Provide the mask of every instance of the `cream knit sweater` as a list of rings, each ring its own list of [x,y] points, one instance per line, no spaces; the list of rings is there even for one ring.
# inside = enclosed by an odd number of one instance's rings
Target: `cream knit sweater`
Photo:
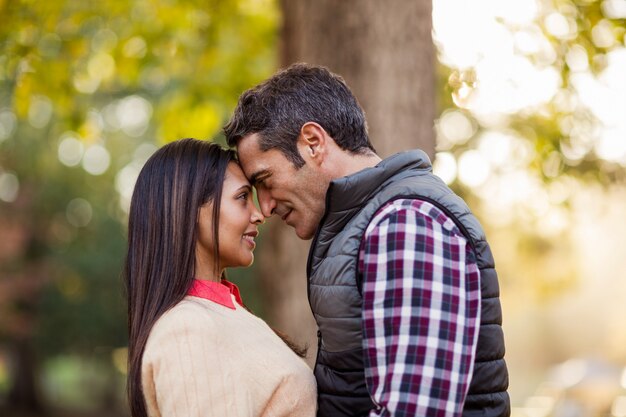
[[[286,346],[284,342],[260,319],[235,302],[235,310],[206,299],[192,296],[188,296],[159,319],[152,329],[143,355],[142,384],[149,417],[199,417],[314,416],[316,412],[316,384],[311,369]]]

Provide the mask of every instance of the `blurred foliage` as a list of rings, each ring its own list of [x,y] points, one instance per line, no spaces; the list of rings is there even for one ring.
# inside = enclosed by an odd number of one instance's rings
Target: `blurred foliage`
[[[466,44],[467,48],[478,52],[472,65],[440,65],[438,71],[441,117],[436,123],[438,134],[438,157],[452,155],[457,173],[449,185],[463,196],[482,219],[496,252],[503,286],[513,288],[520,286],[531,288],[538,303],[545,303],[575,288],[580,278],[576,263],[571,262],[574,218],[571,214],[582,189],[599,184],[607,190],[614,185],[626,185],[626,124],[622,122],[625,102],[615,91],[624,91],[626,12],[622,2],[607,0],[549,0],[533,2],[519,0],[508,4],[510,9],[524,12],[530,3],[536,5],[535,16],[529,22],[514,15],[495,17],[491,33],[484,27],[478,32],[499,34],[502,38],[493,41],[493,56],[483,56],[481,46]],[[540,71],[554,72],[558,81],[555,94],[526,106],[514,104],[523,102],[524,86],[529,90],[538,87],[527,82]],[[614,96],[598,93],[594,103],[577,82],[582,74],[597,83],[593,88],[613,90]],[[485,176],[479,181],[464,181],[462,164],[465,156],[478,154],[478,161],[465,168],[465,174],[482,170]],[[485,91],[492,103],[501,103],[501,108],[476,105]],[[477,25],[482,10],[471,10],[477,14],[465,18],[468,26]],[[530,64],[521,68],[512,57],[522,58]],[[446,45],[440,45],[440,57],[447,52]],[[459,38],[464,28],[457,28],[453,35]],[[488,85],[490,76],[501,83]],[[447,18],[453,18],[456,12],[448,11]],[[621,61],[610,62],[619,54]],[[477,9],[491,2],[480,2]],[[494,92],[493,85],[504,88]],[[612,71],[610,81],[607,72]]]
[[[184,137],[220,140],[220,131],[242,90],[267,77],[276,66],[278,11],[273,1],[223,0],[189,1],[122,0],[50,1],[0,1],[0,353],[15,340],[26,340],[36,347],[39,359],[72,354],[111,364],[112,352],[126,344],[126,312],[120,275],[125,249],[125,217],[134,179],[146,158],[161,144]],[[15,366],[0,362],[0,375]],[[0,388],[6,388],[6,374]]]
[[[469,118],[475,130],[469,139],[445,147],[458,157],[468,150],[479,148],[481,133],[490,130],[509,132],[526,140],[532,159],[526,167],[546,184],[569,176],[578,180],[606,185],[626,182],[626,155],[621,155],[621,161],[611,160],[598,153],[599,128],[607,127],[581,99],[581,92],[572,83],[572,76],[581,70],[572,66],[582,66],[596,77],[609,67],[609,54],[614,51],[623,51],[626,40],[626,14],[623,2],[608,0],[545,0],[536,2],[538,10],[535,19],[529,24],[521,24],[500,19],[502,26],[513,36],[517,55],[528,58],[537,70],[554,69],[558,72],[560,88],[555,95],[545,102],[511,112],[504,111],[491,117],[475,113],[471,107],[472,92],[480,87],[475,66],[460,68],[449,68],[442,65],[439,70],[442,95],[440,101],[442,109],[457,109]],[[472,194],[475,190],[457,181],[453,186],[462,194]],[[525,50],[520,45],[528,41],[527,37],[540,44]],[[518,1],[519,5],[531,2]],[[623,152],[623,146],[616,150]],[[509,81],[515,83],[513,76]]]

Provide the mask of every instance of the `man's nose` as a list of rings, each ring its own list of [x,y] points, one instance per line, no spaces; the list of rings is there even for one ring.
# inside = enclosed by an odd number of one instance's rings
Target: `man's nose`
[[[252,210],[250,222],[254,224],[263,224],[265,220],[265,217],[259,209],[258,210],[256,206],[254,206],[253,210]]]
[[[259,203],[260,208],[262,213],[266,218],[272,216],[276,207],[276,202],[270,195],[270,193],[264,190],[257,190],[257,196]]]

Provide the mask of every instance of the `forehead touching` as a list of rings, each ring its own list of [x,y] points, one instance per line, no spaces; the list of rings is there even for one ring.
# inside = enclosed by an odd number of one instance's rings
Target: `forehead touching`
[[[237,145],[238,158],[245,174],[248,179],[253,185],[262,178],[271,175],[281,168],[290,164],[286,157],[277,149],[262,150],[259,144],[259,139],[257,133],[243,137]]]
[[[248,180],[244,174],[240,166],[235,162],[229,162],[225,175],[225,179],[224,186],[225,189],[234,190],[247,187],[250,188],[250,184]]]

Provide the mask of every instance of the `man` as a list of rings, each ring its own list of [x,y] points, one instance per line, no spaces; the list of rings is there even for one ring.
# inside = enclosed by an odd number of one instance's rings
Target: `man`
[[[419,150],[404,152],[381,161],[369,140],[364,113],[343,79],[324,68],[297,63],[242,94],[230,122],[224,128],[229,145],[236,147],[245,174],[257,190],[260,207],[265,216],[279,215],[301,239],[313,239],[307,265],[309,300],[319,328],[319,350],[315,371],[318,387],[318,416],[509,416],[510,410],[497,277],[491,253],[480,225],[462,200],[432,173],[428,157]]]

